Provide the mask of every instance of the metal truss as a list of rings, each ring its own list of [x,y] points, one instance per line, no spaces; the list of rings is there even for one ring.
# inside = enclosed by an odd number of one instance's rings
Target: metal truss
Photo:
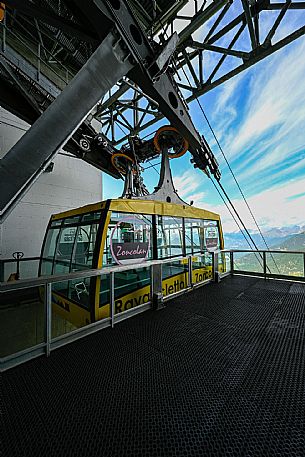
[[[0,196],[0,214],[2,219],[7,217],[17,203],[33,184],[62,147],[74,142],[83,149],[82,158],[111,174],[120,177],[111,163],[112,148],[101,134],[93,131],[83,136],[84,125],[88,125],[88,115],[96,106],[99,101],[111,88],[115,84],[127,74],[148,96],[149,100],[157,105],[168,119],[179,131],[181,135],[188,143],[188,147],[197,166],[207,173],[211,172],[216,178],[220,179],[218,165],[207,143],[194,127],[184,100],[179,93],[168,64],[178,43],[177,34],[173,35],[168,42],[158,46],[150,40],[148,36],[142,29],[136,16],[126,1],[116,0],[97,1],[87,4],[88,8],[83,12],[95,26],[94,30],[101,41],[97,48],[74,78],[39,117],[39,106],[23,93],[29,104],[37,108],[37,120],[32,126],[1,160],[0,167],[0,179],[4,185],[4,191]],[[14,75],[10,73],[10,68],[6,67],[6,72],[14,80]],[[80,5],[81,0],[75,0],[75,5]],[[101,28],[101,24],[108,24],[108,27]],[[21,94],[24,88],[19,86]]]
[[[121,176],[114,168],[110,160],[116,146],[125,142],[130,135],[151,134],[164,116],[188,142],[194,166],[221,179],[217,162],[205,140],[196,129],[189,114],[187,103],[216,87],[293,41],[305,33],[305,2],[288,0],[284,2],[272,3],[268,0],[153,0],[43,0],[6,0],[6,13],[1,25],[0,101],[16,114],[27,115],[34,125],[0,162],[0,178],[5,184],[5,192],[0,197],[0,212],[7,214],[35,180],[61,147],[117,178]],[[91,122],[94,118],[101,123],[101,133],[94,130]],[[48,78],[55,87],[48,90]],[[17,171],[16,163],[22,164]],[[32,151],[30,156],[23,151]]]
[[[129,2],[148,37],[161,47],[177,32],[179,37],[179,42],[175,52],[170,61],[169,68],[183,96],[188,103],[201,95],[206,93],[288,44],[305,33],[305,2],[288,0],[284,2],[271,3],[270,0],[217,0],[213,1],[199,0],[167,0],[145,1],[132,0]],[[41,83],[40,73],[45,75],[61,90],[82,67],[99,44],[103,36],[98,34],[90,21],[91,2],[78,0],[8,0],[5,22],[3,26],[2,55],[5,47],[15,46],[16,41],[23,41],[27,49],[23,53],[37,68],[37,80],[35,84]],[[102,125],[102,132],[115,147],[127,140],[128,136],[151,131],[154,125],[164,117],[157,103],[137,87],[128,76],[117,84],[100,103],[94,116]],[[36,91],[30,100],[27,96],[28,74],[25,79],[23,88],[19,70],[18,78],[21,97],[28,99],[30,110],[39,108],[43,111],[48,104],[41,105],[41,95]],[[6,66],[6,75],[12,76]]]
[[[218,0],[209,3],[194,0],[188,4],[193,7],[193,14],[175,16],[157,28],[155,39],[164,44],[174,32],[179,29],[179,43],[170,65],[177,85],[188,103],[218,86],[305,34],[305,2],[288,1],[272,3],[268,0]],[[154,101],[150,100],[129,81],[125,79],[108,96],[99,106],[96,115],[103,125],[103,131],[115,146],[127,140],[128,136],[151,130],[153,125],[163,117]],[[181,31],[181,23],[188,23]]]

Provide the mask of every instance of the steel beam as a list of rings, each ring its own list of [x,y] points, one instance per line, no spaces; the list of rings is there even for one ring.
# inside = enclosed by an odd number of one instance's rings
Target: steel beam
[[[250,6],[248,0],[241,0],[245,12],[245,16],[249,31],[252,47],[253,51],[257,46],[257,42],[252,19],[250,11]]]
[[[28,102],[37,113],[37,115],[40,115],[42,111],[39,106],[34,97],[33,97],[28,93],[26,89],[19,80],[9,64],[3,58],[0,62],[0,66],[2,66],[9,76],[10,78],[18,88],[22,95]]]
[[[206,43],[200,43],[196,41],[192,41],[191,46],[192,48],[197,49],[206,50],[232,56],[241,58],[242,59],[248,59],[249,57],[249,53],[247,52],[235,50],[228,48],[224,48],[219,46],[211,45],[210,45]]]
[[[305,25],[297,30],[293,33],[273,45],[271,45],[266,48],[260,47],[258,52],[254,55],[253,55],[246,61],[215,81],[205,84],[199,89],[192,94],[187,100],[188,103],[200,96],[204,94],[240,73],[246,69],[282,48],[286,45],[297,39],[305,34]]]
[[[230,0],[217,0],[212,2],[209,6],[194,16],[191,21],[189,25],[181,32],[180,31],[179,37],[180,45],[182,45],[200,26],[206,22],[212,17],[224,6],[230,2]]]
[[[129,71],[132,67],[125,50],[122,50],[117,38],[110,32],[77,75],[21,139],[6,155],[0,162],[0,180],[2,188],[0,196],[0,215],[1,221],[5,218],[28,189],[37,179],[57,153],[66,143],[87,116],[92,109],[111,87]]]

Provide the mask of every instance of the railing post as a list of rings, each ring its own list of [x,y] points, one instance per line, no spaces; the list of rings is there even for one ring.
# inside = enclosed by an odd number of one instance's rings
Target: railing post
[[[213,276],[213,281],[215,282],[219,282],[220,277],[219,279],[218,264],[218,252],[214,252],[213,250],[212,254],[212,258]]]
[[[0,259],[0,282],[4,282],[4,265],[5,265],[4,261]]]
[[[305,252],[303,255],[303,276],[305,280]]]
[[[47,358],[50,354],[51,341],[52,323],[52,284],[48,282],[45,286],[45,307],[46,319],[45,324],[46,346],[46,352]]]
[[[234,252],[232,251],[230,251],[230,270],[232,276],[234,273]]]
[[[151,285],[152,289],[151,293],[152,299],[152,305],[153,309],[158,310],[164,308],[164,302],[162,288],[162,264],[160,263],[161,264],[156,264],[152,266],[152,278]]]
[[[192,255],[188,257],[188,287],[192,288],[193,287],[192,274]]]
[[[111,325],[112,329],[114,326],[115,306],[114,293],[114,272],[110,272],[110,309]]]
[[[266,261],[266,251],[263,251],[263,266],[264,278],[266,279],[267,274]]]

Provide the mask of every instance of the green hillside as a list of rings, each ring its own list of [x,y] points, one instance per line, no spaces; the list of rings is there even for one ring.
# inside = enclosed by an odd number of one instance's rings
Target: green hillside
[[[282,251],[271,254],[267,253],[266,258],[268,268],[270,273],[293,276],[304,276],[304,254],[291,254],[289,253],[285,254],[285,251],[296,251],[305,252],[305,232],[295,234],[287,238],[281,243],[270,247],[270,249]],[[248,254],[238,259],[235,260],[235,268],[239,270],[258,272],[263,272],[262,260],[259,254]]]

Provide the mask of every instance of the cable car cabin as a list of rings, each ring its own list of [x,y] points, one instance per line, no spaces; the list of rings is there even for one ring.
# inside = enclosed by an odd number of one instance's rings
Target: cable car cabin
[[[165,296],[179,291],[187,286],[188,264],[174,259],[188,254],[193,256],[192,282],[196,284],[212,276],[212,270],[210,249],[223,248],[223,237],[219,215],[187,205],[180,205],[158,201],[117,199],[102,202],[51,216],[43,244],[39,271],[39,275],[47,275],[62,274],[107,266],[134,264],[135,269],[115,274],[115,312],[119,313],[150,300],[150,268],[145,266],[145,261],[153,259],[173,259],[173,261],[163,265],[163,292]],[[71,280],[53,284],[52,302],[53,310],[74,325],[78,327],[94,322],[110,315],[109,277],[103,276],[77,280]]]

